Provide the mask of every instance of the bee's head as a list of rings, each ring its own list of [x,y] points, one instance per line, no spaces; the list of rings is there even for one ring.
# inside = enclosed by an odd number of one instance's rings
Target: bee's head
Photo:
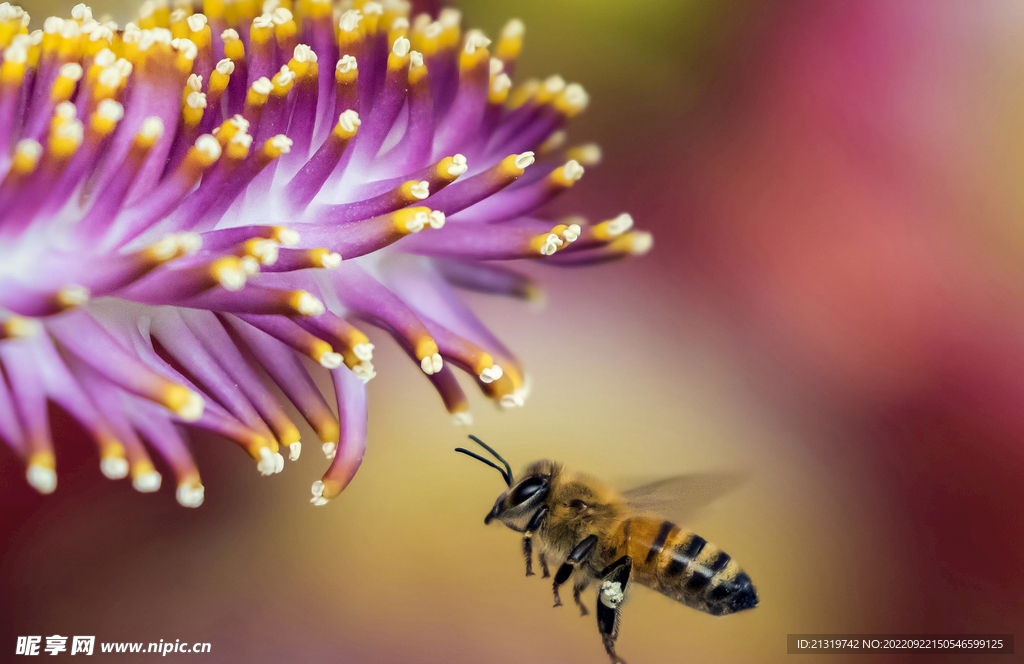
[[[508,488],[499,495],[492,508],[485,517],[485,524],[489,524],[493,519],[497,519],[510,528],[521,532],[525,530],[527,522],[536,510],[546,499],[555,465],[549,461],[541,461],[530,465],[523,476],[518,482],[514,480],[510,466],[498,453],[473,435],[468,437],[489,452],[501,463],[502,467],[483,457],[463,448],[457,448],[456,451],[472,457],[494,468],[500,472]]]

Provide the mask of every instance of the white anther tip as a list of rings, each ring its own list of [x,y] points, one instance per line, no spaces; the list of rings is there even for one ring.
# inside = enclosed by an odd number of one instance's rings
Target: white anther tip
[[[345,55],[340,58],[337,63],[336,68],[337,71],[344,74],[357,69],[357,61],[355,57],[350,55]]]
[[[164,123],[160,118],[155,116],[144,119],[139,134],[150,140],[155,140],[161,137],[164,131]],[[205,97],[203,102],[205,105]]]
[[[343,363],[343,357],[339,353],[333,352],[324,352],[319,359],[319,364],[328,369],[332,369],[339,368]]]
[[[440,371],[443,367],[443,359],[439,353],[434,353],[433,355],[422,358],[421,365],[422,370],[428,375],[433,375]]]
[[[410,192],[415,199],[419,200],[423,200],[430,196],[429,186],[429,182],[425,181],[414,182],[410,188]]]
[[[213,135],[205,134],[196,139],[195,148],[210,160],[218,160],[222,153],[222,149],[220,143]]]
[[[189,398],[184,406],[178,411],[178,415],[183,421],[190,422],[194,422],[200,419],[204,411],[205,404],[202,396],[195,392],[190,392]]]
[[[608,228],[610,234],[614,236],[620,235],[632,228],[634,224],[634,220],[630,214],[626,213],[622,213],[613,219],[609,221]]]
[[[38,492],[42,494],[50,494],[56,489],[57,481],[55,470],[36,464],[31,464],[27,469],[26,474],[26,478],[29,484]]]
[[[119,457],[107,457],[100,460],[100,467],[101,473],[109,479],[114,480],[121,479],[127,476],[129,471],[129,465],[126,459]]]
[[[260,77],[254,81],[251,87],[257,94],[264,95],[269,95],[273,88],[271,80],[266,77]]]
[[[308,292],[302,291],[298,298],[297,309],[302,315],[309,316],[317,316],[323,314],[325,310],[325,305],[317,298]]]
[[[399,37],[395,42],[392,48],[392,52],[399,57],[404,57],[408,55],[411,49],[411,42],[406,37]]]
[[[300,242],[300,236],[298,232],[292,229],[284,228],[278,232],[277,237],[278,240],[281,245],[287,247],[294,247]]]
[[[331,269],[339,267],[342,262],[342,256],[338,253],[332,252],[322,254],[320,258],[321,266],[326,269]]]
[[[157,471],[149,471],[135,476],[133,479],[133,488],[142,493],[152,493],[158,491],[162,482],[162,477]]]
[[[535,163],[535,154],[531,150],[517,155],[515,162],[515,166],[520,169],[524,169]]]
[[[333,442],[330,442],[322,444],[321,448],[325,456],[329,460],[333,460],[336,456],[338,444]]]
[[[204,500],[205,489],[203,485],[199,484],[186,484],[178,485],[176,492],[176,499],[179,504],[185,507],[196,508],[200,506]]]
[[[279,456],[271,452],[269,448],[263,447],[260,451],[261,458],[257,463],[257,469],[260,474],[264,476],[268,476],[280,472],[275,468],[277,467],[275,456]]]
[[[312,496],[310,503],[316,506],[324,506],[329,501],[323,497],[325,486],[321,480],[316,480],[311,487]]]
[[[468,163],[466,157],[461,154],[457,154],[452,157],[452,163],[447,169],[449,174],[456,177],[460,176],[468,170]]]
[[[565,177],[569,182],[574,182],[582,178],[585,169],[577,160],[570,160],[563,166]]]
[[[525,25],[522,20],[514,18],[507,22],[502,31],[502,38],[513,38],[521,36],[525,33]]]
[[[357,112],[350,109],[342,112],[339,116],[338,123],[345,132],[350,133],[355,132],[357,127],[361,125],[361,121]]]
[[[491,366],[482,370],[479,375],[480,381],[484,383],[491,383],[500,379],[503,375],[503,369],[498,365]]]
[[[633,241],[631,250],[633,254],[640,255],[649,252],[653,247],[653,235],[648,232],[637,232],[633,234]]]
[[[339,20],[339,26],[341,30],[348,32],[353,31],[357,29],[362,18],[362,13],[358,10],[348,10],[342,14]]]
[[[302,447],[301,440],[293,443],[289,444],[289,461],[296,461],[300,458]]]
[[[376,377],[376,372],[372,362],[364,361],[352,369],[354,375],[365,384]]]

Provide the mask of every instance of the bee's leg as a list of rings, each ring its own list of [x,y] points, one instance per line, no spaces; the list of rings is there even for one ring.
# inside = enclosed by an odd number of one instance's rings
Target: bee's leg
[[[532,537],[534,532],[538,530],[547,516],[548,510],[547,506],[541,506],[534,514],[531,518],[524,532],[523,547],[523,551],[526,563],[526,576],[530,576],[534,575],[532,568]]]
[[[582,575],[578,574],[573,587],[573,600],[580,610],[581,616],[587,616],[589,612],[585,605],[582,603],[581,594],[591,583],[591,579],[588,575],[585,579]]]
[[[550,578],[550,572],[548,566],[546,557],[544,553],[540,552],[538,555],[538,560],[541,566],[542,570],[542,578]]]
[[[598,592],[598,598],[596,610],[598,627],[607,653],[611,659],[612,664],[626,664],[616,653],[614,645],[618,635],[620,618],[620,606],[625,597],[632,565],[632,559],[628,556],[624,556],[604,569],[601,574],[602,585]]]
[[[576,566],[583,562],[593,549],[598,540],[597,535],[590,535],[577,544],[570,553],[566,560],[559,568],[555,576],[553,585],[554,607],[562,606],[559,594],[559,586],[566,582],[572,574]]]

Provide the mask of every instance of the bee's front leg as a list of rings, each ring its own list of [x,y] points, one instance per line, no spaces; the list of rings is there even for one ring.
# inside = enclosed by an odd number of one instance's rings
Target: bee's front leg
[[[615,652],[615,643],[618,635],[620,618],[620,605],[624,600],[631,572],[632,560],[629,556],[624,556],[604,569],[600,576],[602,584],[598,592],[598,597],[596,613],[599,630],[601,634],[604,647],[611,660],[612,664],[626,664]]]
[[[554,604],[555,608],[562,605],[559,594],[559,586],[566,582],[572,574],[575,568],[585,560],[593,550],[598,540],[597,535],[590,535],[577,544],[570,553],[566,560],[559,568],[555,576],[553,586]]]
[[[546,518],[548,513],[548,508],[542,505],[534,514],[531,518],[524,532],[524,536],[522,546],[526,564],[526,576],[530,576],[534,575],[532,568],[532,541],[533,533],[539,529]],[[546,575],[547,569],[545,564],[544,569]]]

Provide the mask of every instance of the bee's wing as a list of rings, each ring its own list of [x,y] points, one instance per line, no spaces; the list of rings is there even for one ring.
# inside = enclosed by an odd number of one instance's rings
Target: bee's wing
[[[634,488],[623,494],[627,504],[638,512],[655,514],[678,523],[684,523],[695,514],[712,503],[717,499],[741,485],[745,479],[744,475],[724,473],[696,473],[676,476]]]

